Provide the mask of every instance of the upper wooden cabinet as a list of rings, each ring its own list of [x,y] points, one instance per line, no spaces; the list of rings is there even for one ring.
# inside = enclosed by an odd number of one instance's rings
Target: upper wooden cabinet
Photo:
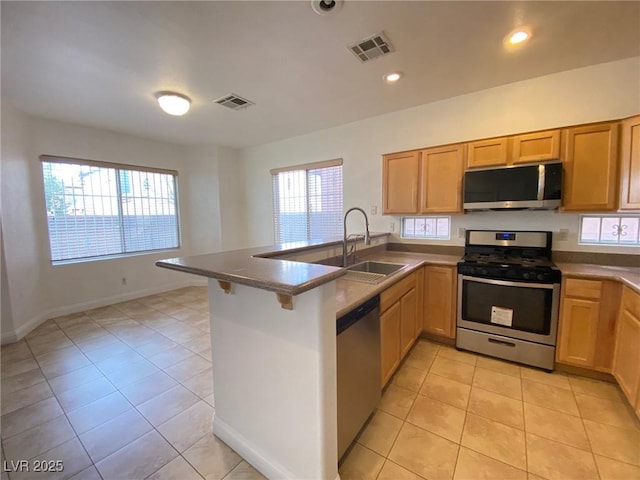
[[[619,209],[624,210],[640,210],[640,115],[622,121],[620,166],[621,170],[620,195]]]
[[[600,211],[615,210],[617,193],[617,167],[618,123],[607,123],[567,129],[564,162],[565,173],[563,193],[563,210],[568,211]]]
[[[421,154],[420,213],[456,213],[462,211],[462,186],[464,170],[465,147],[461,144],[423,150]]]
[[[464,172],[464,162],[465,150],[464,145],[460,144],[430,149],[393,154],[383,155],[383,214],[457,213],[462,211],[462,184]]]
[[[508,137],[503,137],[492,139],[473,142],[468,144],[467,164],[467,168],[477,168],[499,166],[507,165],[508,161]]]
[[[403,214],[418,213],[419,202],[420,158],[420,153],[416,151],[385,155],[383,155],[383,214]]]
[[[456,273],[454,267],[442,266],[425,266],[424,297],[424,317],[423,330],[429,333],[448,338],[455,338],[455,318],[456,310],[455,306],[456,294]]]
[[[551,130],[523,135],[519,135],[513,138],[512,163],[516,164],[552,160],[556,160],[560,158],[560,148],[561,130]]]
[[[561,131],[557,129],[514,136],[503,137],[473,142],[468,143],[467,168],[477,168],[496,167],[560,159]]]

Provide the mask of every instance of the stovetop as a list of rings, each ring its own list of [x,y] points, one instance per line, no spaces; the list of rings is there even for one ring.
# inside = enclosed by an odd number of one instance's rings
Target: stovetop
[[[492,279],[512,280],[541,283],[559,283],[561,276],[560,270],[551,262],[551,232],[529,232],[467,231],[467,241],[465,247],[465,255],[458,264],[458,273],[464,275]]]
[[[510,266],[517,266],[525,268],[533,267],[540,268],[552,268],[556,266],[547,258],[542,257],[536,258],[524,257],[515,255],[497,254],[468,253],[462,259],[463,262],[471,263]]]

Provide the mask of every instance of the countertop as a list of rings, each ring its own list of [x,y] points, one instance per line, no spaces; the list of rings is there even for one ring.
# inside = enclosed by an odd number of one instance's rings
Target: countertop
[[[268,246],[184,257],[171,258],[157,261],[156,265],[160,267],[220,280],[254,287],[287,295],[297,295],[343,276],[347,272],[342,268],[275,258],[279,255],[305,251],[320,247],[342,245],[342,240],[337,240],[285,243]],[[371,238],[388,236],[389,233],[372,233]]]
[[[597,279],[602,280],[616,280],[629,287],[640,294],[640,267],[631,267],[611,266],[576,263],[559,263],[556,264],[564,276],[580,277]]]
[[[336,314],[337,318],[347,313],[368,299],[380,293],[422,265],[439,265],[454,266],[460,261],[460,256],[448,255],[441,255],[385,251],[365,256],[361,260],[372,260],[384,262],[408,264],[405,268],[390,276],[380,283],[375,285],[341,279],[336,280]],[[610,266],[575,263],[556,263],[564,276],[591,278],[603,280],[616,280],[640,293],[640,267],[628,267]]]
[[[370,260],[406,264],[404,268],[389,276],[379,284],[372,284],[341,279],[347,270],[342,268],[275,258],[278,254],[304,251],[322,246],[339,245],[341,240],[318,242],[300,242],[186,257],[175,258],[158,261],[156,265],[162,267],[216,279],[250,286],[289,295],[296,295],[336,279],[336,317],[340,317],[370,298],[383,291],[422,265],[436,265],[455,266],[460,259],[460,255],[449,255],[392,251],[378,251],[361,257],[359,261]],[[640,294],[640,267],[628,267],[597,265],[578,263],[556,263],[564,276],[569,276],[619,281]],[[375,237],[389,234],[371,234]]]

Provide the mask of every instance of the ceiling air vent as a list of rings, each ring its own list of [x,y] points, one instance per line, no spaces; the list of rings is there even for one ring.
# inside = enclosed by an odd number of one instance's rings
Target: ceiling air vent
[[[231,93],[222,97],[218,99],[214,100],[214,102],[221,105],[234,110],[240,110],[246,108],[250,106],[255,105],[255,103],[246,99],[235,94]]]
[[[348,46],[349,50],[360,59],[363,63],[373,59],[375,59],[393,52],[394,50],[389,41],[384,34],[381,32],[359,42],[357,44]]]

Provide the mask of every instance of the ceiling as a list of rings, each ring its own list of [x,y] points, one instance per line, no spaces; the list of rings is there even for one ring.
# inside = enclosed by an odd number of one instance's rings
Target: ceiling
[[[309,0],[292,1],[130,2],[1,2],[2,102],[35,115],[185,144],[218,144],[237,148],[261,144],[516,81],[585,66],[640,55],[640,2],[595,2],[373,1],[346,0],[338,12],[323,17],[313,12]],[[383,30],[396,50],[393,54],[362,64],[346,47]],[[172,117],[160,111],[153,94],[159,90],[174,90],[188,95],[193,101],[191,111],[183,117]],[[527,25],[534,31],[530,43],[509,52],[502,46],[503,37],[516,26]],[[257,103],[246,110],[232,111],[211,101],[232,92]],[[384,84],[382,75],[395,69],[404,72],[404,78],[394,85]]]

